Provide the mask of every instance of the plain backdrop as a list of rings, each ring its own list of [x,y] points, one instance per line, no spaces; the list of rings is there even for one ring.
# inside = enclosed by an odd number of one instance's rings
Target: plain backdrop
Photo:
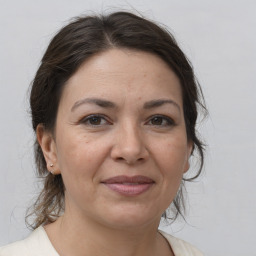
[[[187,187],[188,205],[187,222],[179,220],[172,225],[161,227],[169,232],[197,246],[209,256],[256,256],[255,246],[256,240],[256,135],[256,1],[251,0],[207,0],[158,0],[101,1],[97,0],[47,0],[41,1],[27,0],[0,0],[0,148],[0,246],[24,238],[31,232],[26,228],[24,220],[26,209],[38,193],[39,181],[35,176],[32,151],[34,138],[30,126],[30,116],[28,106],[28,87],[36,71],[45,48],[56,31],[68,22],[71,17],[86,13],[135,9],[145,16],[168,26],[193,64],[197,76],[202,86],[210,113],[210,117],[198,126],[202,136],[208,144],[206,163],[203,175]]]

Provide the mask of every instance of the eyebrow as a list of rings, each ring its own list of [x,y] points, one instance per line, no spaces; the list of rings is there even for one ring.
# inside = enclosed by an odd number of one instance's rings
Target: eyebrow
[[[153,100],[145,103],[143,107],[145,109],[149,109],[158,107],[162,106],[166,104],[171,104],[175,106],[180,112],[181,110],[179,104],[172,100],[168,99],[160,99],[156,100]]]
[[[96,98],[86,98],[78,101],[72,106],[71,111],[73,111],[80,106],[84,104],[94,104],[99,106],[103,108],[117,108],[117,105],[114,103],[110,101],[104,99]],[[143,108],[146,109],[150,109],[162,106],[166,104],[170,104],[174,105],[180,112],[180,107],[175,101],[168,99],[158,99],[156,100],[152,100],[145,103],[144,102]]]
[[[81,105],[86,104],[94,104],[104,108],[116,108],[116,105],[112,102],[107,100],[96,98],[86,98],[81,100],[80,100],[76,102],[74,102],[76,103],[72,106],[71,111],[73,111]]]

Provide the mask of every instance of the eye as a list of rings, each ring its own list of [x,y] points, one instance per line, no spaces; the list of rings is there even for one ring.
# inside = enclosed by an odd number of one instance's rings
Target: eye
[[[149,121],[148,120],[147,124],[155,126],[171,126],[175,125],[174,120],[169,117],[161,115],[156,115],[152,117],[151,117]]]
[[[90,115],[86,117],[81,120],[81,123],[86,125],[93,126],[102,126],[107,124],[108,125],[111,123],[108,121],[107,120],[104,116],[100,115]]]

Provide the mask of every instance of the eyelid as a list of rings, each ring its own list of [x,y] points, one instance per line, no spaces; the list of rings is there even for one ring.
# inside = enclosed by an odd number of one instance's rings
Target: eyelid
[[[91,114],[83,117],[76,123],[86,125],[92,127],[101,127],[105,125],[111,125],[113,124],[106,115],[98,113],[94,113],[96,114]],[[172,117],[162,114],[156,114],[151,116],[146,120],[145,124],[148,125],[154,126],[159,128],[164,127],[168,127],[177,125],[176,124],[176,123]],[[104,124],[93,124],[87,123],[91,118],[95,118],[94,117],[104,120]],[[151,122],[153,118],[161,118],[167,123],[165,124],[149,124],[150,120]]]
[[[156,114],[151,116],[150,116],[147,121],[146,123],[147,123],[153,119],[153,118],[158,117],[163,119],[168,122],[167,123],[166,125],[157,125],[151,124],[154,126],[164,127],[169,126],[175,126],[176,124],[173,118],[170,117],[162,114]]]
[[[90,119],[95,117],[98,118],[104,119],[106,121],[107,125],[111,125],[112,124],[107,117],[103,114],[92,114],[88,115],[80,119],[81,120],[77,123],[79,123],[93,127],[100,127],[106,124],[92,125],[94,124],[86,124],[86,122],[90,120]]]

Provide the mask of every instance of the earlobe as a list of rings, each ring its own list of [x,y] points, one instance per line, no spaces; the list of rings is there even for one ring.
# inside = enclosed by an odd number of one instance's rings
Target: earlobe
[[[39,124],[36,130],[37,140],[41,147],[45,160],[47,164],[47,168],[51,173],[55,175],[60,173],[58,165],[57,158],[56,144],[51,132],[46,130],[43,124]]]
[[[183,173],[186,173],[189,169],[190,168],[189,157],[186,161],[185,166]]]
[[[189,141],[188,144],[187,157],[185,165],[184,172],[185,173],[189,170],[190,166],[190,164],[189,160],[192,154],[194,147],[194,143],[191,141]]]

